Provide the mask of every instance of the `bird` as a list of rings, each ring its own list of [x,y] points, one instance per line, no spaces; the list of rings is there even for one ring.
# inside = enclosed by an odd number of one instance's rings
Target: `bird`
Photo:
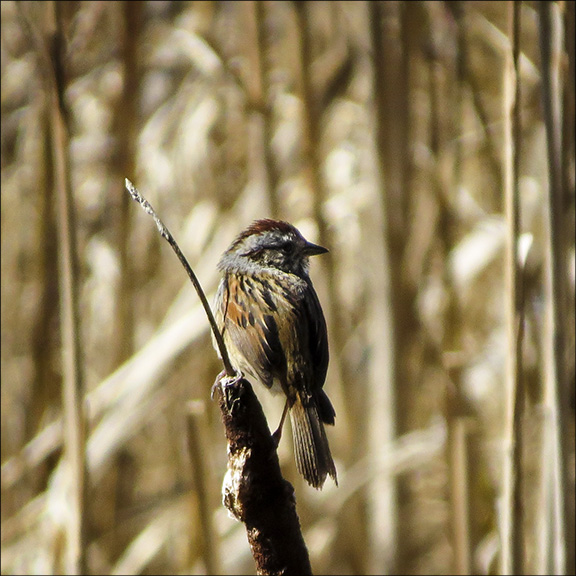
[[[323,387],[325,382],[329,359],[327,327],[320,302],[309,275],[309,257],[326,253],[327,249],[306,240],[296,227],[283,220],[261,219],[253,222],[236,237],[217,263],[222,274],[215,300],[215,317],[233,367],[241,373],[249,375],[274,394],[284,394],[286,398],[283,414],[278,428],[273,436],[279,442],[287,411],[291,421],[296,467],[307,483],[317,489],[321,489],[328,475],[337,483],[337,472],[331,453],[324,425],[335,425],[335,411]]]

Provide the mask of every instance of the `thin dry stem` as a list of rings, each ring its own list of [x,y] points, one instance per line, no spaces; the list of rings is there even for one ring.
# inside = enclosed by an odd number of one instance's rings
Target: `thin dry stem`
[[[187,419],[187,442],[195,488],[198,499],[199,514],[204,542],[202,547],[207,575],[219,574],[221,570],[219,565],[218,540],[213,521],[213,508],[211,504],[211,476],[207,464],[208,460],[207,455],[208,440],[204,432],[207,427],[205,404],[201,401],[193,401],[188,404]]]
[[[143,1],[123,2],[122,15],[121,57],[123,80],[122,94],[116,106],[114,121],[114,131],[117,135],[117,143],[113,163],[113,169],[119,180],[116,185],[120,187],[122,174],[134,175],[136,163],[137,123],[139,99],[140,67],[138,57],[138,49],[142,25]],[[127,359],[133,352],[134,324],[134,301],[132,297],[133,287],[137,282],[134,277],[135,269],[130,253],[130,239],[132,227],[131,213],[129,209],[130,199],[126,194],[120,194],[118,198],[116,226],[117,238],[117,249],[119,257],[119,285],[117,298],[114,333],[117,341],[112,366],[115,367]]]
[[[464,349],[462,293],[458,290],[449,256],[458,244],[458,223],[454,217],[454,210],[465,173],[463,169],[464,152],[459,134],[454,132],[452,127],[462,128],[464,113],[464,96],[462,84],[465,72],[465,35],[463,7],[457,2],[450,6],[458,23],[456,77],[456,87],[448,89],[448,83],[452,81],[441,53],[441,47],[432,30],[430,36],[432,54],[429,75],[431,99],[430,148],[435,158],[435,165],[432,171],[433,184],[431,190],[438,205],[439,213],[438,232],[443,260],[442,281],[447,301],[443,316],[444,325],[438,361],[446,373],[445,396],[445,410],[447,426],[446,456],[448,468],[448,490],[450,509],[450,525],[452,552],[452,574],[473,574],[472,560],[471,515],[470,435],[469,431],[470,407],[463,389],[463,374],[465,366],[462,358],[450,358],[449,353]],[[448,162],[453,166],[448,178],[443,174],[442,165]],[[454,138],[456,143],[453,149],[449,144]],[[450,98],[450,106],[445,106],[446,98]],[[433,10],[435,5],[429,5],[429,10]]]
[[[377,230],[368,237],[379,245],[372,250],[381,257],[380,262],[375,262],[374,286],[371,297],[374,301],[370,315],[374,331],[371,335],[376,349],[371,369],[372,374],[369,391],[369,402],[371,418],[369,451],[378,465],[385,449],[394,441],[397,432],[396,397],[397,386],[402,374],[399,359],[403,343],[399,319],[404,311],[401,303],[397,307],[399,294],[398,289],[400,279],[397,274],[402,256],[401,250],[393,254],[394,220],[398,211],[393,199],[393,184],[389,178],[392,172],[398,174],[398,157],[394,158],[390,163],[387,155],[390,137],[388,109],[392,99],[389,82],[393,76],[387,68],[385,58],[386,48],[395,41],[388,38],[382,22],[384,6],[377,2],[370,2],[365,5],[370,29],[372,87],[377,161],[378,213],[374,223]],[[369,497],[373,510],[369,528],[368,569],[375,573],[394,573],[398,568],[398,487],[395,478],[389,474],[382,474],[370,486]],[[388,340],[385,346],[381,345],[382,340]]]
[[[454,574],[473,574],[470,520],[469,439],[467,418],[462,412],[463,395],[462,390],[462,366],[449,366],[447,372],[451,374],[454,390],[449,391],[448,408],[448,439],[447,437],[451,515],[453,551],[454,556],[453,565]],[[461,131],[464,124],[464,85],[466,62],[465,13],[465,4],[461,2],[450,3],[457,25],[456,47],[457,51],[455,97],[453,117],[453,124]],[[448,210],[455,203],[454,199],[463,183],[464,163],[464,146],[461,138],[456,138],[454,153],[452,181],[451,190],[445,192],[448,201],[447,205],[443,205],[442,213],[446,223],[451,220]],[[446,287],[450,297],[447,313],[446,326],[461,326],[460,317],[463,313],[459,295],[455,287],[453,275],[447,264],[445,272]],[[444,351],[459,350],[463,346],[461,332],[455,328],[447,328],[445,336]],[[449,252],[454,248],[455,242],[454,226],[449,224],[444,230],[445,238],[444,244],[446,264],[449,260]]]
[[[561,124],[560,117],[560,97],[558,69],[553,67],[553,45],[552,12],[555,6],[542,0],[539,4],[539,34],[542,69],[542,95],[547,141],[549,196],[547,216],[547,228],[549,235],[546,278],[550,300],[550,339],[547,344],[550,376],[547,382],[547,397],[551,413],[551,421],[555,459],[555,500],[556,532],[554,540],[559,549],[555,561],[555,569],[562,574],[574,573],[574,512],[568,495],[574,488],[570,472],[569,391],[566,375],[566,313],[566,237],[564,227],[564,196],[562,184],[562,153],[560,149]]]
[[[251,128],[254,132],[254,145],[250,147],[251,154],[250,161],[258,179],[262,182],[268,201],[270,216],[277,219],[280,215],[280,204],[277,190],[279,178],[277,167],[273,154],[272,145],[273,128],[271,103],[269,98],[268,47],[265,24],[267,7],[266,2],[258,0],[245,3],[249,28],[249,34],[247,39],[250,62],[250,81],[247,83],[250,89]]]
[[[65,90],[64,75],[64,35],[59,5],[54,2],[49,2],[49,19],[54,28],[49,32],[48,40],[52,58],[52,73],[50,77],[52,146],[54,155],[55,181],[58,210],[58,237],[60,248],[60,280],[63,366],[64,370],[63,398],[64,418],[64,436],[65,450],[71,487],[70,518],[66,526],[67,534],[67,569],[70,574],[87,574],[85,542],[86,514],[85,414],[83,409],[84,381],[81,357],[78,300],[77,256],[74,205],[72,196],[69,151],[69,139],[65,115],[64,94]]]
[[[209,303],[201,286],[193,270],[170,232],[159,218],[150,204],[139,192],[130,181],[126,177],[125,182],[126,188],[134,200],[138,202],[145,211],[152,216],[162,237],[166,239],[178,257],[185,269],[200,299],[207,316],[219,350],[227,376],[235,376],[236,372],[232,366],[223,338],[218,327]]]
[[[512,51],[508,58],[505,76],[504,113],[505,125],[505,181],[507,236],[506,254],[507,338],[508,343],[506,388],[507,396],[506,444],[508,448],[504,468],[504,499],[502,524],[502,572],[506,574],[524,574],[524,520],[522,496],[523,474],[523,443],[522,424],[524,408],[524,391],[522,379],[522,347],[524,316],[521,294],[521,279],[518,262],[518,239],[520,230],[519,174],[521,116],[520,111],[520,76],[519,72],[520,40],[520,2],[510,3],[510,32]]]

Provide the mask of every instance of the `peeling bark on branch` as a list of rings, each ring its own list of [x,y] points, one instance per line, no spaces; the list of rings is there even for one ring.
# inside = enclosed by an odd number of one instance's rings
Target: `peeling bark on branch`
[[[228,471],[223,482],[223,502],[233,516],[245,524],[248,538],[258,574],[312,574],[307,548],[303,539],[297,514],[293,486],[282,477],[275,443],[271,435],[263,412],[250,383],[243,379],[224,378],[215,388],[228,443]]]

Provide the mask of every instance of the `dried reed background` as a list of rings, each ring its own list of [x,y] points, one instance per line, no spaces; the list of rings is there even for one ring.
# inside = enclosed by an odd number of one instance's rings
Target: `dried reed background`
[[[237,232],[258,216],[291,220],[311,239],[330,248],[330,256],[313,262],[312,271],[330,329],[331,363],[326,386],[337,411],[337,424],[328,431],[341,482],[317,492],[303,484],[294,469],[289,433],[279,446],[282,468],[294,486],[304,534],[316,573],[574,573],[574,2],[15,2],[1,1],[2,181],[2,354],[2,574],[89,573],[251,573],[254,569],[243,527],[229,518],[218,500],[227,453],[218,410],[208,395],[219,365],[199,302],[176,258],[122,187],[129,176],[172,230],[211,298],[217,283],[216,260]],[[273,429],[283,406],[260,394]]]

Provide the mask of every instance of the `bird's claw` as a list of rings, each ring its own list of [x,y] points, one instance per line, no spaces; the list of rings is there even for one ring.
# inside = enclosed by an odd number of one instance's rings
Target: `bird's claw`
[[[214,400],[215,390],[221,385],[224,389],[228,386],[233,385],[237,383],[244,377],[241,372],[237,372],[232,376],[227,375],[225,370],[222,370],[216,378],[214,383],[211,388],[211,399]]]

